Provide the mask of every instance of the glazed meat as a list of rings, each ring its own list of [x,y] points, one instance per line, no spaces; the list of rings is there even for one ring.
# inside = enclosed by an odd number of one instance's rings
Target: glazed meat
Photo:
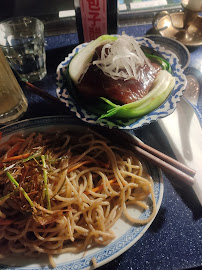
[[[149,65],[145,64],[144,66],[139,68],[139,80],[133,79],[125,80],[121,79],[115,80],[109,76],[105,75],[101,69],[95,65],[91,63],[87,71],[83,77],[81,81],[77,86],[78,90],[83,96],[88,98],[105,97],[117,103],[122,104],[130,103],[138,100],[142,98],[147,95],[150,90],[153,83],[160,69],[161,69],[159,65],[155,63],[152,63],[153,69],[151,69]],[[100,46],[97,50],[93,60],[99,58],[100,52]]]

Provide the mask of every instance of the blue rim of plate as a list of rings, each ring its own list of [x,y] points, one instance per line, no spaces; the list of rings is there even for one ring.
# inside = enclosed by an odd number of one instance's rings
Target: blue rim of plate
[[[56,81],[57,87],[56,92],[58,97],[69,109],[72,112],[79,118],[87,123],[92,124],[103,126],[110,128],[128,129],[134,129],[139,128],[145,125],[167,116],[175,110],[177,102],[179,102],[182,95],[186,87],[186,78],[176,56],[173,52],[166,50],[151,40],[147,38],[143,37],[139,37],[135,39],[142,45],[154,50],[159,53],[170,63],[174,76],[176,80],[175,86],[171,93],[164,103],[159,107],[153,111],[139,119],[118,120],[114,119],[98,119],[98,116],[87,111],[75,102],[73,98],[68,91],[65,84],[67,67],[74,55],[87,45],[87,43],[81,44],[74,48],[74,49],[58,66],[56,71],[57,75]]]
[[[175,54],[163,48],[151,40],[147,38],[143,37],[136,38],[140,45],[145,46],[161,54],[170,64],[176,81],[175,86],[169,96],[163,104],[153,111],[139,119],[126,119],[122,120],[112,119],[98,119],[98,116],[87,111],[78,104],[70,94],[67,89],[65,84],[66,80],[66,74],[68,66],[71,60],[81,49],[85,47],[89,43],[84,43],[77,46],[58,66],[56,71],[57,75],[56,81],[57,87],[56,92],[59,99],[68,107],[71,112],[75,113],[77,117],[86,122],[90,124],[94,124],[111,128],[128,129],[134,129],[139,128],[145,125],[155,121],[160,118],[166,117],[174,111],[176,107],[177,102],[179,102],[182,95],[186,87],[186,78]]]
[[[188,66],[190,62],[190,55],[189,51],[185,45],[184,45],[180,42],[171,38],[160,36],[162,35],[146,35],[145,37],[150,39],[164,48],[164,49],[169,50],[174,53],[177,57],[181,66],[181,67],[184,71]]]
[[[152,221],[145,225],[139,226],[131,225],[131,227],[120,237],[116,239],[106,246],[88,255],[88,251],[84,257],[82,251],[81,257],[70,261],[65,262],[61,263],[57,263],[57,269],[62,270],[68,269],[75,270],[88,269],[92,269],[92,264],[91,262],[92,258],[96,258],[97,263],[99,267],[107,263],[116,258],[120,255],[127,250],[139,240],[147,230],[153,221],[155,216]],[[49,117],[43,117],[30,119],[17,122],[4,127],[0,128],[0,132],[2,132],[2,138],[6,138],[6,136],[10,136],[15,133],[20,132],[26,132],[33,131],[33,129],[39,130],[43,130],[47,131],[48,126],[51,128],[55,126],[61,128],[75,126],[89,127],[86,123],[79,121],[71,116],[51,116]],[[163,196],[163,181],[162,172],[156,167],[145,161],[144,162],[148,171],[152,175],[154,182],[154,192],[156,200],[157,210],[157,214],[161,204]],[[43,267],[39,265],[23,266],[24,267],[19,266],[13,267],[1,263],[0,268],[7,269],[23,270],[50,269],[48,266]],[[143,219],[147,218],[150,214],[151,208],[140,214],[139,218]]]

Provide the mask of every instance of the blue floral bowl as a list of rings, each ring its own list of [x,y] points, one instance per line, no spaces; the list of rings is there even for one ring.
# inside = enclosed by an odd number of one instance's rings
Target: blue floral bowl
[[[105,119],[101,119],[96,115],[90,112],[80,104],[69,88],[68,79],[68,66],[71,60],[81,49],[87,45],[87,43],[81,44],[76,47],[65,59],[65,60],[61,62],[57,68],[57,86],[58,86],[56,90],[58,98],[68,107],[70,111],[75,113],[77,117],[86,122],[90,124],[94,124],[111,128],[127,129],[127,130],[140,128],[144,125],[148,124],[159,119],[167,116],[172,113],[175,109],[178,102],[179,102],[187,83],[186,78],[175,54],[154,43],[153,41],[147,38],[143,37],[135,38],[140,44],[158,55],[160,54],[163,57],[170,63],[172,70],[172,74],[175,78],[175,86],[169,96],[162,105],[161,104],[158,108],[146,115],[145,115],[138,119],[110,119],[112,118]]]

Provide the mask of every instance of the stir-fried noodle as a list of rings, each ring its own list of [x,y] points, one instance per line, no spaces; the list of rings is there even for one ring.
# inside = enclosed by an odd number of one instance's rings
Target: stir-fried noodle
[[[21,253],[31,256],[42,253],[47,253],[51,261],[53,254],[84,251],[88,248],[97,245],[106,245],[116,237],[111,228],[123,213],[131,223],[146,224],[155,216],[156,208],[152,179],[144,171],[141,163],[133,153],[128,150],[112,145],[108,140],[103,138],[92,131],[81,136],[77,136],[69,131],[63,132],[32,133],[24,137],[16,135],[0,145],[0,255],[5,256],[11,253]],[[127,210],[128,205],[148,209],[147,200],[149,193],[153,202],[153,211],[148,219],[140,220],[132,217]]]

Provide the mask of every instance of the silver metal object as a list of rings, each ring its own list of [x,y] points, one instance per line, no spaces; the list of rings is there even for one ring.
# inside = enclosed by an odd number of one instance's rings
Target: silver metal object
[[[158,31],[162,36],[175,39],[179,41],[183,44],[187,46],[197,46],[202,45],[202,17],[198,15],[198,12],[191,11],[187,9],[184,9],[184,12],[170,13],[166,11],[162,11],[155,16],[153,20],[153,25],[154,29]]]
[[[182,98],[178,104],[176,110],[170,115],[158,121],[161,128],[167,138],[172,149],[178,161],[183,163],[193,169],[196,170],[195,181],[193,188],[202,206],[202,168],[201,164],[202,158],[202,134],[201,125],[196,113],[194,109],[190,103],[186,99]]]

